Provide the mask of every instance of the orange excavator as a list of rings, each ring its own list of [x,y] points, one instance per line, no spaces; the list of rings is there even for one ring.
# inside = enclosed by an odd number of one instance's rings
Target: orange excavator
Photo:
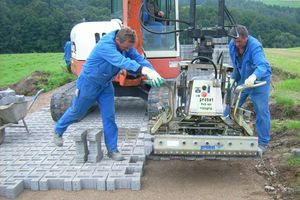
[[[178,62],[184,59],[193,57],[193,55],[200,55],[205,54],[212,58],[216,54],[221,54],[217,49],[213,52],[213,48],[215,44],[222,45],[227,45],[228,41],[224,24],[224,14],[227,11],[224,0],[219,0],[219,19],[217,29],[213,30],[209,29],[196,29],[195,18],[196,0],[190,1],[190,17],[189,21],[185,21],[179,20],[179,0],[111,0],[111,9],[112,21],[90,22],[85,22],[75,25],[71,31],[70,37],[71,39],[71,69],[72,73],[78,76],[80,74],[82,66],[95,45],[101,38],[105,34],[116,29],[120,29],[122,25],[128,26],[132,28],[136,31],[138,39],[136,46],[138,52],[144,54],[161,76],[166,79],[176,79],[181,71],[178,67]],[[114,78],[115,96],[131,96],[140,97],[147,100],[150,87],[143,82],[144,77],[133,77],[124,70]],[[71,103],[74,89],[74,84],[68,84],[52,96],[51,103],[51,113],[53,120],[57,121],[68,107]],[[190,37],[200,41],[190,45],[180,45],[179,40],[179,33],[184,31],[187,32]],[[222,43],[213,43],[212,38],[225,38]],[[184,23],[189,27],[184,30],[179,30],[179,23]],[[233,18],[229,15],[229,19]]]

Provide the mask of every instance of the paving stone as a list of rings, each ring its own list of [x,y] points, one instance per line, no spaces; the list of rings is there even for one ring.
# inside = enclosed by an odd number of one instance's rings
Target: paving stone
[[[5,90],[0,91],[0,99],[1,99],[6,96],[15,96],[16,94],[17,93],[13,90],[9,88],[8,88]]]
[[[41,190],[58,189],[62,189],[66,191],[72,191],[72,182],[74,178],[76,175],[76,173],[69,173],[63,172],[65,173],[60,173],[48,174],[43,177],[39,182],[40,191]]]
[[[95,162],[99,162],[103,157],[103,153],[101,149],[101,142],[102,134],[102,130],[93,129],[89,131],[88,130],[87,139],[89,143],[88,148],[89,155],[88,153],[88,162],[95,163]]]
[[[82,138],[88,139],[94,141],[89,141],[89,147],[87,152],[83,144],[79,150],[74,141],[74,137],[80,128],[83,132],[86,130],[93,130],[98,131],[102,129],[102,121],[98,111],[91,113],[80,122],[71,125],[64,135],[64,147],[56,147],[52,141],[52,132],[55,124],[51,118],[49,107],[27,116],[26,121],[31,131],[31,136],[26,135],[26,130],[18,128],[10,127],[6,128],[6,137],[4,142],[0,147],[0,196],[8,197],[16,197],[24,188],[36,191],[41,190],[61,189],[67,191],[75,191],[83,189],[110,190],[121,188],[126,188],[134,190],[140,189],[144,163],[146,158],[145,149],[147,143],[149,152],[152,135],[148,134],[146,128],[139,129],[142,127],[147,127],[145,119],[145,104],[142,100],[134,98],[126,100],[116,98],[116,121],[120,131],[118,141],[118,146],[120,151],[125,154],[126,160],[119,162],[114,161],[108,158],[106,154],[107,152],[103,137],[96,139],[91,138],[87,136]],[[100,149],[103,155],[102,161],[93,163],[84,162],[84,154],[89,151],[95,155],[99,154]],[[78,150],[82,154],[81,158],[84,163],[77,163],[76,158]],[[96,161],[100,158],[90,158],[90,161]],[[95,142],[93,146],[91,142]]]
[[[17,180],[19,181],[15,181],[0,183],[0,196],[3,196],[9,198],[15,198],[24,190],[23,181],[21,180]]]
[[[87,134],[87,130],[80,130],[80,129],[74,134],[74,138],[76,149],[76,154],[75,159],[76,157],[76,162],[81,163],[85,163],[83,162],[87,161],[88,154],[87,137],[86,139]]]
[[[125,174],[123,175],[110,173],[108,177],[107,178],[106,185],[106,189],[108,190],[125,189],[140,190],[141,186],[141,180],[140,182],[141,176],[142,175],[138,173],[130,174]]]
[[[292,154],[297,157],[300,157],[300,148],[296,148],[292,149]]]

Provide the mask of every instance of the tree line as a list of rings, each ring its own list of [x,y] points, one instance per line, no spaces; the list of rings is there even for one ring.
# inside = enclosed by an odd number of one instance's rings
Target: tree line
[[[97,21],[108,20],[111,18],[110,9],[110,0],[74,0],[70,1],[58,0],[0,0],[0,53],[50,52],[57,52],[62,51],[65,41],[69,40],[70,31],[74,25],[83,21]],[[282,48],[300,46],[300,9],[265,5],[260,2],[255,2],[248,0],[227,0],[226,5],[236,19],[237,23],[245,25],[248,27],[250,34],[260,38],[265,47],[280,47]],[[217,0],[203,0],[198,2],[197,11],[197,17],[196,21],[199,26],[214,26],[217,21]],[[189,15],[188,0],[180,0],[180,18],[187,20]]]

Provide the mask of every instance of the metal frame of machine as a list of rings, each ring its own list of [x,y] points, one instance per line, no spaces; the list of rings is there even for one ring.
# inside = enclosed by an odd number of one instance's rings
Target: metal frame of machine
[[[222,67],[218,65],[220,70],[216,70],[216,67],[211,67],[207,64],[188,64],[184,62],[180,64],[181,73],[177,81],[171,81],[157,93],[168,93],[155,104],[159,108],[156,112],[150,119],[149,127],[150,131],[154,136],[154,154],[158,155],[179,156],[197,156],[203,158],[217,159],[248,158],[255,158],[260,156],[258,145],[258,138],[254,135],[249,123],[251,119],[251,112],[238,107],[240,96],[244,89],[254,87],[258,87],[265,84],[265,82],[258,83],[252,86],[246,86],[232,87],[229,82],[222,79],[228,79],[228,75],[231,71],[231,67]],[[223,117],[223,111],[227,103],[231,109],[229,116]],[[228,92],[233,95],[231,102],[226,102]],[[150,91],[150,95],[157,96],[157,94]]]

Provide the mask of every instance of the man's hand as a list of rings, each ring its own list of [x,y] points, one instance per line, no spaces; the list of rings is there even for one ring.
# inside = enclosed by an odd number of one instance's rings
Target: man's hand
[[[231,87],[235,82],[235,79],[231,78],[230,78],[229,82]]]
[[[147,76],[148,80],[150,80],[150,85],[153,87],[160,87],[164,82],[165,84],[165,81],[156,71],[151,69],[147,67],[143,67],[141,71],[142,74]]]
[[[158,17],[159,16],[163,18],[165,14],[164,13],[163,11],[159,11],[158,13]]]
[[[254,73],[248,77],[245,81],[245,85],[250,86],[254,85],[254,83],[256,79],[257,78],[255,74]]]

